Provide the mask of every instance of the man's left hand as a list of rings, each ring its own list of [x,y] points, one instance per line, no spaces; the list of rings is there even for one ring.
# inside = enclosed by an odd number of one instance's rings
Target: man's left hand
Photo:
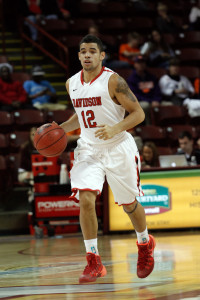
[[[101,128],[95,131],[95,137],[99,138],[100,139],[106,140],[110,139],[115,136],[117,132],[116,132],[112,126],[106,125],[101,125],[97,126],[97,127]]]

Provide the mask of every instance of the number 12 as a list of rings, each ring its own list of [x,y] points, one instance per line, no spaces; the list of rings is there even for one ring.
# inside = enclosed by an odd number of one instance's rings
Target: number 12
[[[87,110],[86,112],[82,111],[81,114],[85,128],[93,128],[97,126],[97,123],[94,121],[95,117],[94,112],[91,110]]]

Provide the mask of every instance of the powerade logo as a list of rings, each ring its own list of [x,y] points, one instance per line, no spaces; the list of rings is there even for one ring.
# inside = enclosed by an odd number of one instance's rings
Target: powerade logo
[[[168,188],[163,186],[157,185],[142,185],[143,193],[144,191],[144,196],[138,197],[137,198],[140,203],[141,203],[145,210],[146,215],[149,215],[163,213],[168,211],[171,210],[171,198],[170,193]]]

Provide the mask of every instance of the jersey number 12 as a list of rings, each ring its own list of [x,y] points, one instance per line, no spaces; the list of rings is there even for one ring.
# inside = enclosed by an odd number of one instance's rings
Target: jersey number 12
[[[91,110],[87,110],[86,112],[84,111],[81,112],[81,114],[85,128],[93,128],[97,126],[97,123],[93,120],[95,119],[94,112]]]

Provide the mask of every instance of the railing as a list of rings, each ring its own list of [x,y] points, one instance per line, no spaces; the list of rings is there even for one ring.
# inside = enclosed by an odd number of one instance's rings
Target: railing
[[[47,56],[49,57],[66,71],[67,75],[69,75],[69,53],[68,48],[55,38],[39,26],[30,21],[30,20],[26,18],[21,21],[20,22],[19,27],[22,40],[22,63],[23,71],[27,70],[26,69],[25,50],[25,45],[24,40],[26,40],[30,43],[35,47],[37,48]],[[40,44],[39,43],[34,41],[27,35],[23,32],[23,22],[25,21],[37,29],[41,37],[41,41],[44,37],[46,38],[53,43],[54,47],[58,47],[57,48],[59,54],[59,58],[58,58],[46,49]]]

